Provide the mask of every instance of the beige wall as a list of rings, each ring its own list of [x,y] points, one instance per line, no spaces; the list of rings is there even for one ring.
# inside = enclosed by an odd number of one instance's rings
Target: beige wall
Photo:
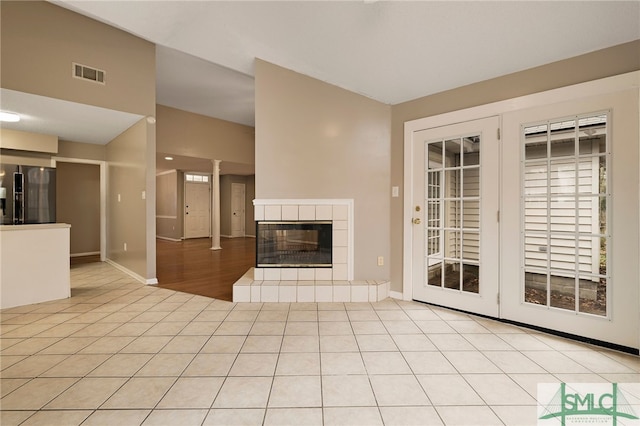
[[[157,236],[179,241],[183,237],[182,230],[182,215],[177,214],[183,210],[182,205],[178,203],[178,188],[183,186],[183,179],[182,174],[175,170],[157,175],[156,180],[156,230]]]
[[[391,290],[402,291],[403,197],[403,163],[404,123],[408,121],[472,107],[535,93],[633,71],[640,69],[640,40],[639,40],[573,58],[447,91],[393,106],[392,111],[391,144],[391,185],[400,187],[400,198],[391,198]]]
[[[255,174],[250,176],[246,176],[246,198],[245,221],[245,235],[255,237],[256,231],[255,218],[254,214],[253,201],[256,197],[255,196]]]
[[[155,45],[125,32],[47,2],[37,1],[1,1],[1,87],[34,94],[148,116],[155,116]],[[151,283],[155,278],[155,126],[143,120],[116,138],[105,148],[92,148],[72,143],[62,143],[58,155],[62,157],[109,161],[107,232],[108,257]],[[72,77],[72,61],[106,71],[105,85],[80,80]],[[124,198],[119,205],[113,203],[119,192]],[[128,252],[120,252],[126,239],[128,244]],[[147,199],[140,199],[143,189]]]
[[[108,202],[107,225],[108,241],[107,250],[108,258],[146,279],[155,278],[155,163],[149,161],[149,150],[154,150],[152,154],[155,159],[155,149],[150,141],[154,136],[154,127],[144,119],[134,125],[112,141],[107,146],[108,174]],[[153,223],[153,232],[149,234],[149,223]],[[152,172],[152,185],[150,185],[148,176]],[[149,246],[148,239],[153,242],[153,247]],[[147,207],[152,203],[153,209]],[[123,250],[126,242],[127,250]],[[153,259],[152,266],[149,259]],[[149,217],[150,210],[153,216]]]
[[[58,150],[58,138],[57,136],[2,128],[0,131],[0,148],[35,152],[50,153],[56,153]]]
[[[256,145],[256,199],[296,198],[301,199],[354,199],[355,224],[354,279],[389,279],[388,261],[384,266],[377,266],[377,256],[389,257],[389,173],[390,107],[362,96],[257,59],[255,67]]]
[[[253,206],[253,200],[255,197],[255,176],[223,175],[220,178],[220,230],[221,236],[231,236],[231,183],[239,183],[245,185],[245,235],[255,236],[255,226]]]
[[[161,152],[200,158],[215,159],[246,164],[254,164],[254,128],[189,112],[157,104],[157,151]]]
[[[94,144],[75,142],[60,140],[58,144],[58,150],[57,157],[91,160],[96,161],[106,161],[106,146]]]
[[[122,31],[47,2],[39,1],[4,1],[0,2],[1,19],[0,24],[2,87],[49,97],[144,115],[153,115],[155,110],[155,45]],[[103,85],[72,78],[72,61],[106,71],[106,84]]]
[[[56,172],[56,216],[57,222],[71,224],[70,237],[70,255],[79,254],[100,253],[100,166],[96,164],[87,164],[56,162]]]

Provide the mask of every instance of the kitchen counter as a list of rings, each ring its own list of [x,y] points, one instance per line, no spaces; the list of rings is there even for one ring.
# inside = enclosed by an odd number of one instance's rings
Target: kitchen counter
[[[69,263],[70,243],[70,224],[53,223],[53,224],[0,225],[0,308],[2,309],[66,298],[70,297],[70,267]]]

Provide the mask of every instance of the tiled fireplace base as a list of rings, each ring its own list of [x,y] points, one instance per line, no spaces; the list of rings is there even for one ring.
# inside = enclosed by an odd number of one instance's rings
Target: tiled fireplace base
[[[390,282],[386,281],[267,281],[254,279],[254,268],[252,268],[233,285],[233,302],[360,302],[376,302],[388,298]]]

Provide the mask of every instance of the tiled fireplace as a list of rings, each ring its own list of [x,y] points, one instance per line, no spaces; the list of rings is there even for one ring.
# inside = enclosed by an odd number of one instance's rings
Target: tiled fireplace
[[[263,244],[271,251],[268,255],[258,254],[256,267],[247,272],[233,287],[233,301],[239,302],[362,302],[382,300],[388,296],[389,282],[353,281],[354,216],[352,199],[305,199],[261,200],[254,200],[254,214],[258,229],[256,246],[260,245],[261,231],[268,228],[281,229],[263,239]],[[323,249],[321,254],[305,253],[313,250],[315,245],[327,244],[330,239],[330,249]],[[314,237],[312,232],[307,232],[312,223],[321,230]],[[291,249],[298,248],[299,252],[291,257],[287,257]],[[326,252],[331,252],[330,261],[326,259]],[[288,229],[296,229],[285,236]],[[330,235],[326,236],[327,226],[330,230]],[[276,265],[282,259],[283,266]],[[320,229],[315,225],[324,225]]]

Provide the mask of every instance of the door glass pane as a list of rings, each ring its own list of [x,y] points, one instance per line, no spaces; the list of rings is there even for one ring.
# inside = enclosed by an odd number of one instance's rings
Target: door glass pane
[[[451,258],[460,259],[461,255],[460,246],[460,232],[455,230],[444,230],[445,240],[445,250],[444,257]]]
[[[531,197],[525,199],[524,204],[525,209],[524,226],[525,231],[532,231],[547,232],[549,228],[548,223],[548,208],[549,202],[547,198]]]
[[[546,195],[548,191],[548,166],[546,162],[542,163],[528,163],[525,165],[524,186],[524,194],[529,196],[534,195]]]
[[[437,261],[433,264],[428,266],[427,275],[427,284],[432,286],[441,287],[442,285],[442,260]]]
[[[607,188],[607,179],[606,160],[606,156],[600,156],[598,159],[599,176],[598,187],[598,192],[601,194],[606,194]]]
[[[479,265],[469,264],[463,264],[463,275],[462,290],[464,291],[479,294]]]
[[[525,160],[534,160],[542,158],[547,158],[547,143],[548,137],[547,133],[550,127],[546,124],[542,124],[537,126],[524,127],[524,155]]]
[[[466,200],[466,199],[462,201],[463,223],[465,229],[479,229],[480,225],[480,204],[479,200]]]
[[[427,229],[427,255],[432,256],[440,253],[441,249],[440,248],[440,229]]]
[[[596,116],[583,118],[578,120],[579,126],[578,136],[579,140],[579,151],[580,155],[587,155],[605,153],[606,151],[606,131],[607,115],[598,115]]]
[[[478,197],[480,194],[480,180],[479,171],[480,171],[478,167],[473,167],[463,169],[462,188],[464,197]]]
[[[551,123],[550,128],[551,129],[550,136],[550,157],[558,157],[575,156],[575,120],[568,120],[560,122]]]
[[[552,232],[564,232],[571,233],[575,232],[576,226],[576,204],[575,197],[563,196],[559,197],[553,197],[550,201],[550,212],[549,219],[550,223],[549,230]]]
[[[550,194],[574,194],[576,191],[576,166],[575,161],[569,160],[552,160],[550,166]]]
[[[427,145],[428,146],[427,155],[427,169],[441,169],[443,165],[442,158],[442,142],[435,142]]]
[[[467,260],[475,261],[479,261],[479,232],[462,231],[462,242],[463,246],[462,251],[462,259]]]
[[[525,236],[525,269],[529,270],[533,268],[542,268],[546,269],[548,266],[548,237],[543,234],[526,233]]]
[[[446,192],[445,197],[450,198],[460,197],[460,187],[461,181],[460,176],[461,174],[460,169],[454,169],[445,171],[445,184]]]
[[[444,265],[444,287],[450,289],[454,289],[458,290],[461,288],[460,273],[460,262],[447,260]]]
[[[445,141],[445,167],[459,167],[461,164],[461,139],[459,138]]]
[[[606,316],[607,283],[611,281],[607,275],[607,246],[610,240],[606,230],[608,194],[606,168],[608,152],[606,144],[606,113],[559,120],[524,127],[522,171],[523,194],[521,202],[524,233],[523,249],[524,255],[523,272],[524,302],[585,313]],[[545,143],[548,149],[544,156],[542,147]]]
[[[579,290],[580,294],[579,305],[579,311],[585,313],[601,316],[606,316],[606,297],[607,279],[604,277],[592,276],[594,277],[586,277],[579,280]]]
[[[471,136],[463,138],[463,164],[465,167],[472,166],[480,164],[480,136]]]
[[[458,200],[446,200],[445,203],[445,227],[450,228],[461,228],[461,202]]]
[[[575,310],[575,277],[567,275],[571,274],[550,274],[550,307],[560,308],[568,310]]]
[[[532,303],[536,305],[540,305],[547,306],[547,289],[548,285],[547,283],[548,277],[546,272],[535,271],[533,270],[524,273],[524,301],[528,303]]]

